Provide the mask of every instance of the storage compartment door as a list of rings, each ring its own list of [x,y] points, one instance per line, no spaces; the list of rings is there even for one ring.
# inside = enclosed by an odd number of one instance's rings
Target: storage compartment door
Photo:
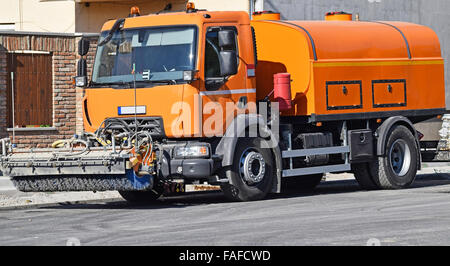
[[[406,80],[402,79],[395,80],[372,80],[373,105],[374,108],[391,107],[397,107],[406,106],[407,103],[406,98]]]
[[[327,110],[355,109],[359,109],[362,108],[362,81],[326,81],[326,90]]]

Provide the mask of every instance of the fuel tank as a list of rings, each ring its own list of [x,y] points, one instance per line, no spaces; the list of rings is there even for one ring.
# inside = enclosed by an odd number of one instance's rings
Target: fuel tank
[[[291,73],[291,91],[293,108],[282,112],[282,116],[309,116],[312,121],[340,120],[346,117],[352,118],[386,116],[397,114],[412,116],[426,115],[443,113],[445,109],[444,63],[441,53],[439,39],[433,30],[427,27],[411,23],[386,21],[294,21],[272,20],[253,20],[251,24],[255,31],[258,51],[257,78],[257,99],[262,99],[273,90],[273,75],[277,73]]]

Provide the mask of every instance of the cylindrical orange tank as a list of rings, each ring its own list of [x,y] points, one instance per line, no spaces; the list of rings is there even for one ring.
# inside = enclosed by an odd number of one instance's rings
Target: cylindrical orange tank
[[[319,21],[292,21],[254,20],[251,24],[255,30],[258,50],[257,79],[257,98],[262,99],[273,90],[272,78],[275,73],[290,73],[292,81],[291,86],[292,98],[294,106],[290,111],[284,111],[281,115],[294,116],[309,116],[317,120],[342,119],[342,114],[358,117],[365,116],[369,113],[384,115],[423,114],[443,113],[445,106],[444,63],[441,53],[439,40],[434,31],[427,27],[410,23],[400,22]]]

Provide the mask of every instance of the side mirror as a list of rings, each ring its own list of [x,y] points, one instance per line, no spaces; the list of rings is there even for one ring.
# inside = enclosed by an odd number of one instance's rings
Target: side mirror
[[[82,38],[78,43],[78,54],[81,56],[86,56],[89,50],[90,42],[86,38]]]
[[[220,72],[222,77],[230,76],[233,75],[237,74],[238,69],[237,68],[237,63],[238,65],[237,59],[237,55],[235,51],[220,51],[220,59],[219,57],[220,63]]]
[[[82,58],[81,60],[80,58],[77,64],[77,77],[75,77],[75,85],[78,87],[85,87],[87,84],[87,64],[86,60]]]
[[[77,64],[77,76],[87,76],[87,62],[86,60],[82,58],[81,60],[80,58]]]
[[[235,31],[231,30],[220,30],[218,33],[219,48],[220,47],[222,48],[227,47],[236,47],[236,36]]]

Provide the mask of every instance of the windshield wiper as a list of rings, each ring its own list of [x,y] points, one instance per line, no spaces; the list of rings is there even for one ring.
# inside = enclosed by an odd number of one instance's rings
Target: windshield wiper
[[[136,83],[154,84],[161,84],[174,85],[178,83],[174,80],[153,80],[155,81],[151,80],[136,80]]]
[[[125,20],[124,18],[116,20],[116,21],[109,32],[108,31],[108,35],[98,44],[98,46],[102,46],[109,42],[112,38],[115,32],[116,32],[121,28],[122,24]]]
[[[130,82],[120,81],[116,81],[114,82],[100,82],[102,83],[94,82],[90,82],[90,85],[98,86],[102,86],[102,87],[115,85],[118,86],[127,86],[128,88],[132,87],[130,86]]]
[[[170,85],[175,85],[177,84],[176,80],[172,80],[166,79],[168,80],[161,80],[151,81],[154,83],[162,83]]]
[[[89,87],[95,86],[104,87],[119,86],[127,88],[132,88],[133,86],[133,82],[135,81],[127,81],[103,82],[95,82],[91,81],[89,85],[91,86]],[[147,84],[158,85],[162,84],[167,85],[175,85],[178,83],[174,80],[158,80],[154,81],[148,80],[136,80],[136,84],[141,86]]]

